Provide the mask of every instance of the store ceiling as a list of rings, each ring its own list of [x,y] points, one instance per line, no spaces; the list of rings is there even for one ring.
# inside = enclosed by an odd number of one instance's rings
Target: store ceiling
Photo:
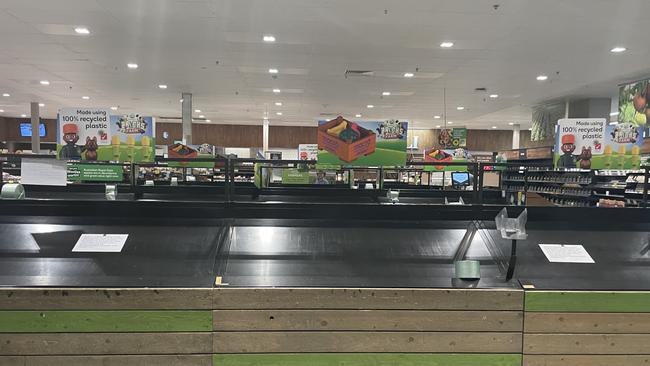
[[[137,112],[164,117],[180,117],[180,93],[185,91],[194,93],[194,107],[214,123],[260,123],[266,110],[273,124],[313,125],[316,120],[340,114],[353,118],[359,112],[364,119],[395,118],[412,121],[417,128],[431,128],[442,123],[432,116],[444,114],[443,91],[446,87],[448,120],[473,128],[509,128],[508,122],[529,126],[530,106],[554,98],[616,95],[619,82],[649,75],[647,16],[650,12],[650,0],[444,0],[221,0],[0,0],[0,93],[9,93],[11,97],[0,97],[1,115],[12,116],[29,113],[28,101],[42,101],[46,117],[55,117],[58,107],[93,106],[119,106],[121,112]],[[375,76],[345,77],[345,70],[372,70]],[[87,26],[91,35],[76,35],[74,27]],[[610,49],[621,44],[629,50],[619,54],[610,53]],[[262,41],[263,34],[273,34],[277,40],[271,44]],[[445,50],[439,46],[442,41],[454,41],[454,47]],[[540,73],[550,76],[546,82],[535,81]],[[137,62],[138,70],[128,70],[127,62]],[[269,68],[278,68],[277,80],[268,73]],[[416,74],[412,79],[402,77],[407,71]],[[50,86],[40,85],[39,80],[50,80]],[[486,92],[475,92],[478,87],[488,88]],[[488,98],[494,92],[499,98]]]

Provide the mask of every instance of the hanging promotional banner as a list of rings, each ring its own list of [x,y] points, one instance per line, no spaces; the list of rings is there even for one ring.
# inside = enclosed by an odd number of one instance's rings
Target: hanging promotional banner
[[[361,166],[405,166],[407,155],[407,139],[408,123],[396,120],[352,122],[340,117],[330,121],[319,121],[318,134],[318,164],[325,164]]]
[[[199,159],[208,158],[214,158],[216,149],[215,146],[209,144],[193,145],[188,145],[178,142],[167,147],[167,154],[169,158]],[[195,168],[212,168],[217,167],[221,164],[216,164],[213,162],[196,162],[188,161],[176,162],[171,161],[167,164],[171,166],[190,167]]]
[[[605,119],[563,119],[558,121],[558,131],[556,141],[554,161],[556,168],[578,169],[638,169],[640,162],[640,154],[642,143],[642,128],[630,123],[620,123],[616,125],[608,125]]]
[[[299,144],[298,149],[298,156],[299,160],[317,160],[318,154],[318,145],[316,144]]]
[[[618,119],[619,123],[628,123],[637,126],[645,126],[650,120],[650,110],[648,98],[650,98],[650,80],[645,80],[621,86],[619,90],[619,112]]]
[[[442,149],[432,148],[430,149],[425,149],[423,158],[424,162],[428,162],[435,163],[439,162],[454,163],[467,163],[474,160],[468,150],[462,148],[452,149]],[[468,170],[466,165],[460,165],[456,166],[452,165],[425,165],[423,169],[426,171],[459,171],[463,172]]]
[[[467,128],[454,128],[452,129],[440,129],[438,136],[438,144],[440,148],[447,149],[464,148],[467,144]]]
[[[65,108],[59,110],[57,128],[57,157],[61,159],[74,160],[148,162],[153,161],[155,154],[154,127],[154,119],[150,117],[144,117],[137,114],[133,114],[118,116],[111,116],[109,109],[101,108]]]

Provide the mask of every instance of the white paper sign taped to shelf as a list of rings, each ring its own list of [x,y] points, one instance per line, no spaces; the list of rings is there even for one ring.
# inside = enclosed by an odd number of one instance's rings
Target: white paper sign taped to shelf
[[[27,185],[38,185],[61,186],[65,186],[67,183],[67,170],[66,161],[52,159],[24,158],[21,161],[21,183]]]
[[[540,248],[550,262],[555,263],[596,263],[593,259],[582,245],[545,244],[539,244]]]
[[[127,234],[82,234],[71,252],[121,252],[129,235]]]

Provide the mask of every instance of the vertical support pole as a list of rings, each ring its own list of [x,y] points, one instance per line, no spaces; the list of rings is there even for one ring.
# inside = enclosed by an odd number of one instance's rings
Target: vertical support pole
[[[32,147],[31,149],[33,154],[40,154],[40,136],[39,129],[40,119],[39,102],[30,102],[31,116],[31,122],[32,132],[31,143]]]
[[[185,144],[192,144],[192,93],[182,93],[182,138]]]
[[[268,118],[264,118],[263,123],[263,144],[262,142],[264,156],[266,156],[266,154],[269,148],[269,120]]]
[[[519,149],[520,147],[520,124],[514,124],[513,126],[512,145],[512,149]]]

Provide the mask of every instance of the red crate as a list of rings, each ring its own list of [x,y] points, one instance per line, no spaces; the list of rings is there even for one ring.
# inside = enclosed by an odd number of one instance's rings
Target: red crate
[[[344,140],[332,135],[328,134],[327,130],[343,122],[352,123],[340,116],[323,124],[318,127],[318,147],[334,154],[340,159],[348,163],[352,162],[360,157],[374,153],[376,148],[376,134],[370,130],[363,128],[359,125],[360,138],[353,142],[349,140]]]

